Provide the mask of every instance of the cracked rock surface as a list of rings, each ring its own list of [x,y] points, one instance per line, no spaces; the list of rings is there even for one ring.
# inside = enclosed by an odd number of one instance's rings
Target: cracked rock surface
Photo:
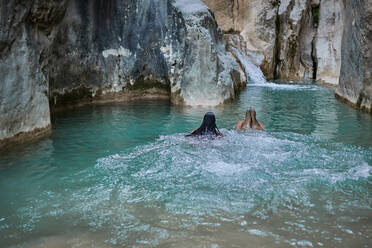
[[[269,80],[315,80],[338,87],[336,95],[357,107],[370,111],[372,108],[371,104],[372,94],[371,67],[372,59],[371,50],[372,42],[372,2],[365,0],[348,1],[332,0],[202,0],[214,11],[218,23],[224,32],[238,34],[245,40],[248,51],[263,56],[257,63]]]
[[[171,98],[174,103],[190,105],[216,105],[234,97],[235,93],[245,82],[241,69],[230,53],[226,51],[225,41],[211,11],[200,0],[91,0],[32,0],[1,0],[0,5],[0,117],[0,141],[25,132],[50,127],[50,109],[108,98],[114,99],[133,92],[139,95],[161,94]]]

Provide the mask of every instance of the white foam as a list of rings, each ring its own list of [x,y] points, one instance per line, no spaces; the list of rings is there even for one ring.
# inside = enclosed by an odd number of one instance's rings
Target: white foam
[[[231,46],[231,49],[235,56],[237,56],[240,61],[242,64],[245,70],[245,74],[246,74],[248,80],[250,80],[250,83],[255,84],[262,84],[266,83],[266,79],[261,70],[258,66],[253,63],[249,57],[243,54],[235,48]]]
[[[313,246],[312,242],[311,242],[307,240],[299,240],[301,241],[297,241],[297,245],[303,247],[313,247]]]
[[[248,56],[244,54],[234,47],[230,48],[232,52],[239,60],[242,64],[244,68],[248,83],[247,84],[248,87],[268,87],[273,89],[284,90],[308,90],[315,89],[315,86],[311,85],[286,84],[271,83],[267,81],[262,71],[259,66],[253,63],[252,59]]]
[[[181,10],[182,12],[190,14],[198,12],[208,11],[208,7],[199,0],[176,0],[174,4],[174,6]]]
[[[248,233],[252,234],[253,235],[264,237],[265,237],[269,236],[264,232],[260,230],[256,229],[251,229],[247,231],[249,232]]]
[[[347,174],[352,175],[350,176],[354,179],[364,178],[367,178],[371,176],[372,167],[368,164],[366,163],[362,163],[362,165],[349,169],[349,170]]]
[[[268,87],[273,89],[284,90],[316,90],[316,87],[318,86],[312,85],[307,85],[289,84],[284,84],[265,82],[267,83],[261,83],[246,85],[249,87]]]

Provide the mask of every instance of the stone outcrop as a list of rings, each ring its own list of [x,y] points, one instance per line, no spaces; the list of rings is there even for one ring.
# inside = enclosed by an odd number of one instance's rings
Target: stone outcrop
[[[341,64],[341,58],[342,50],[341,46],[343,33],[345,24],[345,10],[344,1],[334,0],[321,0],[318,16],[318,22],[317,37],[315,45],[317,68],[316,79],[332,85],[338,85],[339,81]]]
[[[0,140],[36,130],[47,129],[50,125],[50,119],[48,97],[48,83],[43,72],[42,72],[39,59],[42,52],[42,44],[43,40],[36,39],[35,29],[33,21],[36,15],[37,10],[34,6],[32,1],[23,1],[21,5],[16,1],[4,1],[0,2],[1,6],[0,33]],[[41,26],[48,25],[52,26],[53,21],[46,16],[38,16]],[[59,18],[57,14],[55,18]]]
[[[48,52],[54,55],[48,57],[48,66],[46,72],[51,83],[52,104],[65,104],[65,100],[69,101],[77,95],[79,102],[82,97],[89,98],[109,94],[116,94],[125,91],[138,89],[142,92],[147,89],[156,88],[171,92],[172,100],[178,103],[184,103],[188,105],[215,105],[235,96],[234,85],[243,84],[245,80],[230,76],[240,70],[230,55],[226,53],[222,34],[219,30],[212,14],[204,4],[197,0],[187,1],[187,6],[183,0],[171,1],[149,0],[137,1],[91,1],[85,4],[85,1],[71,0],[64,19]]]
[[[221,31],[218,27],[212,12],[203,4],[197,0],[177,0],[174,5],[181,13],[184,19],[186,28],[185,47],[187,48],[183,57],[183,75],[177,80],[175,80],[171,88],[172,92],[180,92],[181,99],[188,105],[216,105],[221,103],[227,99],[233,98],[236,90],[245,85],[246,79],[243,72],[230,53],[226,52],[226,44]],[[180,56],[171,54],[171,62]]]
[[[223,31],[229,33],[238,32],[246,41],[248,50],[262,55],[262,59],[259,64],[267,79],[302,80],[320,80],[329,84],[338,84],[341,61],[341,39],[343,27],[343,1],[333,0],[306,0],[302,1],[296,0],[221,0],[203,0],[215,13],[218,24],[222,27]]]
[[[268,79],[301,80],[305,79],[316,80],[327,84],[338,85],[336,96],[360,108],[370,111],[372,98],[371,74],[372,62],[372,37],[372,18],[371,1],[363,0],[350,1],[332,0],[220,0],[202,0],[214,11],[218,23],[225,33],[238,35],[246,41],[247,54],[257,54],[251,60],[260,66],[265,75]]]
[[[249,82],[256,84],[264,84],[266,81],[266,79],[258,65],[259,65],[262,60],[262,56],[258,54],[248,50],[246,43],[241,35],[237,34],[225,34],[225,38],[227,45],[227,49],[234,57],[239,64],[242,69],[245,73],[245,76]]]
[[[314,45],[317,25],[315,22],[312,12],[312,0],[304,1],[285,0],[287,1],[281,1],[277,8],[275,31],[276,33],[275,38],[274,55],[272,65],[273,79],[280,79],[289,80],[293,79],[297,80],[304,79],[315,79],[316,75],[316,62],[314,59]]]
[[[359,0],[357,1],[347,1],[345,15],[345,28],[343,33],[342,46],[342,55],[341,72],[339,85],[336,91],[336,96],[346,101],[359,108],[372,112],[372,27],[372,2],[365,0]]]
[[[203,0],[215,14],[218,25],[220,26],[225,33],[232,33],[239,34],[245,40],[248,51],[259,54],[261,55],[261,59],[257,62],[265,74],[269,79],[273,77],[273,54],[275,43],[276,34],[275,31],[276,25],[277,7],[274,2],[267,0],[262,1],[258,0]]]
[[[233,97],[238,89],[245,84],[245,77],[238,64],[226,50],[222,32],[218,27],[212,12],[198,0],[94,0],[90,1],[78,0],[46,1],[48,0],[21,1],[0,1],[0,81],[0,140],[12,137],[20,133],[50,127],[50,107],[53,109],[81,103],[111,99],[139,97],[146,95],[157,95],[169,97],[175,103],[191,105],[217,105]]]

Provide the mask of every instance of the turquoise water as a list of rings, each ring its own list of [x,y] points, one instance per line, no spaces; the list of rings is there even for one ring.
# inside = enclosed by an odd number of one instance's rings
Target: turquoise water
[[[14,148],[0,154],[0,247],[264,247],[372,247],[372,119],[370,115],[355,110],[335,100],[331,90],[313,85],[251,85],[233,102],[217,108],[182,108],[159,101],[147,101],[87,106],[55,114],[52,121],[53,129],[51,135],[39,141]],[[225,136],[212,140],[185,138],[185,134],[199,125],[206,111],[215,111],[218,126]],[[236,122],[244,117],[245,108],[252,106],[257,110],[257,118],[265,125],[267,132],[252,131],[238,132],[233,130]]]

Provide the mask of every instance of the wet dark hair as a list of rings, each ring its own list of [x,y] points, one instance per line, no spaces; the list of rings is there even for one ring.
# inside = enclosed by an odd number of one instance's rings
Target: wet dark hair
[[[216,125],[216,121],[215,116],[213,112],[207,112],[204,116],[203,121],[200,127],[194,131],[189,135],[186,136],[206,135],[221,135],[221,134]]]

